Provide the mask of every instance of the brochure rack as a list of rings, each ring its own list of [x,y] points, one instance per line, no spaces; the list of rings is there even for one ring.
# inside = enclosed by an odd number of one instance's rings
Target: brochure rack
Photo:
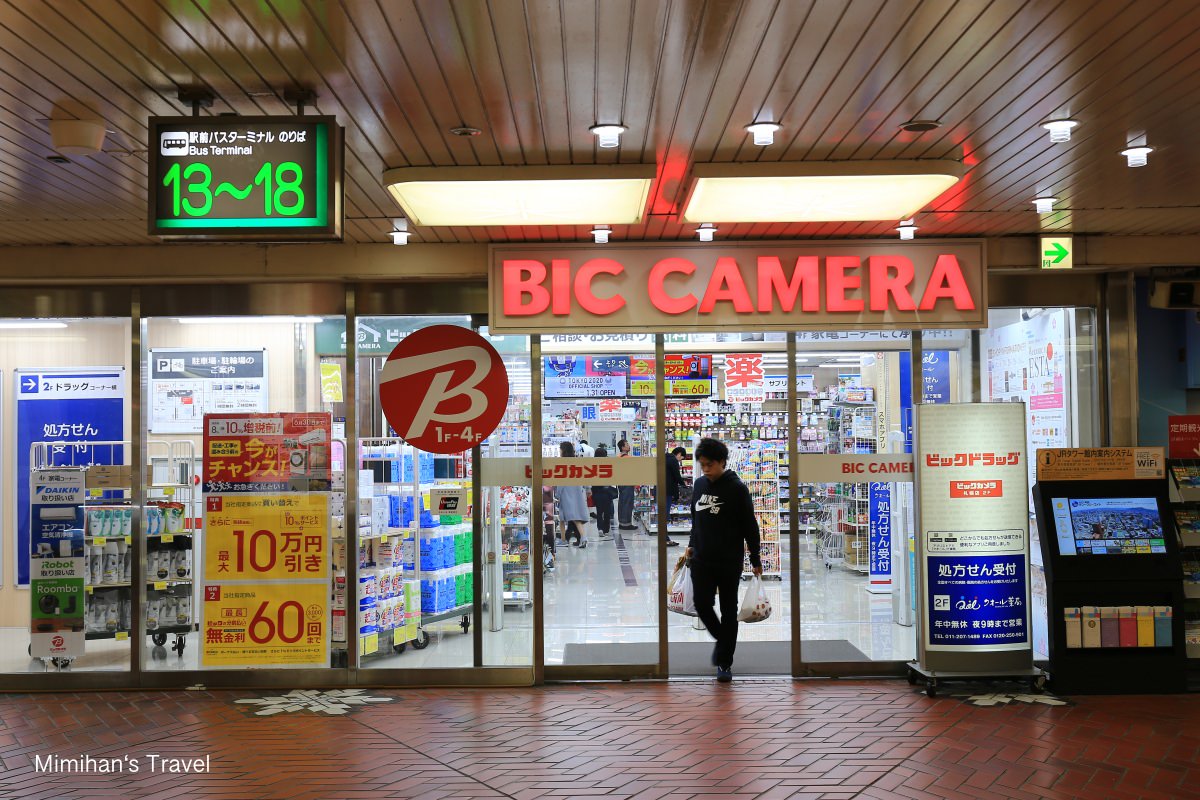
[[[1182,584],[1185,649],[1193,675],[1200,667],[1200,460],[1170,460],[1169,465],[1171,480],[1181,501],[1172,505],[1180,541],[1183,580]]]
[[[1033,492],[1047,581],[1051,681],[1056,691],[1068,693],[1175,693],[1187,690],[1187,662],[1184,642],[1182,569],[1179,545],[1165,479],[1118,480],[1038,481]]]

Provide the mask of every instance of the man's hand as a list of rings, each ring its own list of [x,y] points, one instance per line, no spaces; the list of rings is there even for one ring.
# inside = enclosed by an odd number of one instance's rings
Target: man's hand
[[[755,577],[761,577],[762,573],[762,566],[756,566],[752,567],[752,571]]]
[[[684,558],[687,559],[691,559],[693,555],[693,548],[690,546],[685,549]]]

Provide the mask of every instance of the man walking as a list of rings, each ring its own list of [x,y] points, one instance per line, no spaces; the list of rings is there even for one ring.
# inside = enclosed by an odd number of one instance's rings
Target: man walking
[[[670,510],[678,501],[681,494],[686,485],[681,472],[681,464],[687,452],[684,447],[676,447],[666,459],[666,483],[665,492],[667,500],[667,524],[663,528],[669,528]],[[679,544],[671,539],[668,532],[666,541],[668,548]]]
[[[694,451],[702,475],[694,481],[692,500],[692,533],[685,556],[689,558],[697,615],[716,641],[712,658],[719,683],[732,681],[732,663],[737,641],[738,590],[747,548],[754,575],[761,575],[760,536],[752,499],[747,488],[733,471],[727,469],[728,447],[716,439],[704,438]],[[720,620],[714,612],[714,596],[720,593]]]
[[[619,486],[617,508],[618,526],[620,530],[637,530],[637,526],[633,524],[633,519],[635,499],[635,486]],[[627,440],[621,439],[617,444],[619,453],[618,458],[630,457],[631,449]]]

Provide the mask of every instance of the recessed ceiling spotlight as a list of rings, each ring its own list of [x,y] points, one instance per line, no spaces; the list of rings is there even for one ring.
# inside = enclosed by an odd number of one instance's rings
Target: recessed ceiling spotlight
[[[463,125],[451,128],[449,131],[452,135],[466,137],[477,136],[481,134],[481,129],[475,127]]]
[[[709,242],[713,241],[714,235],[718,229],[713,223],[702,223],[696,230],[700,242]]]
[[[755,123],[747,126],[746,130],[753,135],[753,143],[758,146],[767,146],[773,144],[775,132],[781,129],[781,125],[773,122],[763,122],[761,123]]]
[[[1057,143],[1066,142],[1070,140],[1072,129],[1080,123],[1071,119],[1058,119],[1049,121],[1043,124],[1042,127],[1050,132],[1050,141]]]
[[[931,131],[941,127],[942,122],[935,120],[911,120],[900,125],[900,129],[907,132],[922,133]]]
[[[47,161],[56,164],[67,164],[71,163],[70,159],[64,156],[57,154],[53,154],[45,157]]]
[[[915,233],[918,228],[914,223],[914,219],[902,220],[896,230],[899,232],[899,238],[902,240],[910,240],[914,239]]]
[[[1127,160],[1127,166],[1132,168],[1145,166],[1148,161],[1148,154],[1153,152],[1153,148],[1146,146],[1135,146],[1121,151],[1122,155],[1126,156]]]
[[[407,219],[403,218],[398,218],[393,221],[393,229],[390,233],[391,238],[394,245],[402,246],[407,244],[411,235],[408,229]]]
[[[597,137],[599,147],[604,148],[614,148],[619,146],[621,134],[628,130],[625,126],[617,124],[598,124],[593,126],[589,130]]]
[[[611,227],[606,225],[597,225],[590,231],[594,239],[594,243],[599,244],[604,244],[608,243],[611,232]]]
[[[1052,213],[1054,203],[1058,200],[1056,197],[1045,195],[1047,196],[1040,196],[1034,199],[1036,213],[1041,214],[1047,214]]]

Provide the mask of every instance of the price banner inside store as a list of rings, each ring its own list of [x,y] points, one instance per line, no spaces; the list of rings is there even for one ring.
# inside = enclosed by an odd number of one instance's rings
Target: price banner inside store
[[[206,581],[251,580],[326,579],[329,573],[329,518],[328,495],[323,493],[267,495],[253,494],[211,495],[205,498],[204,577]]]
[[[329,663],[329,581],[304,583],[256,584],[213,583],[205,581],[202,605],[203,609],[201,663],[202,668],[327,667]]]
[[[208,117],[151,117],[149,121],[149,234],[166,238],[253,241],[341,240],[343,220],[343,134],[334,116],[248,117]]]

